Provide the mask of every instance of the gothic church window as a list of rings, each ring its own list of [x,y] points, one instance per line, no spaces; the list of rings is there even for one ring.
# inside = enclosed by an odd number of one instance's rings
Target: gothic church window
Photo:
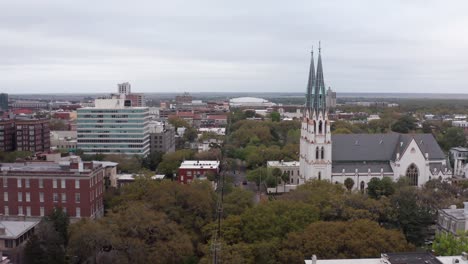
[[[322,147],[321,150],[321,158],[323,161],[324,157],[324,147]]]
[[[322,121],[319,121],[319,127],[318,125],[319,134],[322,134],[322,124],[323,126]]]
[[[407,176],[410,184],[410,185],[414,186],[418,186],[418,178],[419,174],[418,169],[415,164],[411,164],[407,169],[406,174],[406,178]]]
[[[360,189],[363,193],[365,186],[365,182],[363,181],[361,181],[360,185]]]
[[[319,147],[316,147],[316,160],[320,159],[319,158]]]

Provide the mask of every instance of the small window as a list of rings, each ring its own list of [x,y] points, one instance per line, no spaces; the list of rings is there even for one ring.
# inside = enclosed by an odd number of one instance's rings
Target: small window
[[[75,203],[80,203],[80,193],[75,193]]]
[[[30,180],[29,179],[25,179],[25,186],[26,188],[30,188]]]
[[[45,214],[45,212],[44,207],[40,207],[40,215],[42,218]]]
[[[66,188],[66,181],[67,180],[63,179],[61,181],[61,188],[64,189]]]
[[[54,202],[58,202],[59,200],[59,195],[57,193],[53,193],[53,200]]]
[[[22,187],[22,183],[21,179],[17,179],[17,187],[20,188]]]
[[[23,198],[22,200],[22,192],[18,192],[18,202],[22,202]]]
[[[26,194],[26,202],[30,202],[31,201],[30,197],[30,193],[28,191]]]
[[[80,189],[80,181],[79,180],[75,180],[75,189]]]
[[[56,189],[57,187],[57,181],[55,178],[53,181],[53,188]]]
[[[81,209],[78,207],[76,207],[76,217],[81,217]]]
[[[39,179],[39,188],[44,188],[44,186],[43,179]]]
[[[40,202],[44,202],[44,193],[42,192],[39,193],[39,198]]]
[[[7,202],[8,202],[8,192],[4,192],[4,196],[3,194],[4,198],[4,201]]]
[[[4,215],[8,216],[9,214],[9,207],[8,206],[4,206]]]
[[[66,193],[62,193],[61,196],[62,199],[61,200],[64,204],[66,201]]]

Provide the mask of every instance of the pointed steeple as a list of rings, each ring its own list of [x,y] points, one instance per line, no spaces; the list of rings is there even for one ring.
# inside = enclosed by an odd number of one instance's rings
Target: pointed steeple
[[[313,103],[314,103],[313,107],[316,112],[319,113],[323,113],[323,115],[326,111],[326,99],[324,79],[323,75],[323,71],[321,55],[321,50],[320,41],[319,44],[319,53],[317,71],[315,80],[314,91],[314,98]]]
[[[313,110],[313,87],[315,84],[315,72],[314,61],[313,52],[313,48],[312,46],[311,55],[311,61],[310,65],[309,76],[307,86],[306,100],[305,109],[310,111],[311,113]]]

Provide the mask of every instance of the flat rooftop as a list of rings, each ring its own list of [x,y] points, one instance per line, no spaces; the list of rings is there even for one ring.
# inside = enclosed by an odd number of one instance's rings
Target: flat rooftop
[[[285,161],[267,161],[267,166],[278,167],[283,167],[300,166],[299,161],[283,162]]]
[[[67,164],[62,163],[48,162],[19,162],[15,163],[0,163],[0,171],[7,174],[33,173],[56,174],[60,173],[63,174],[75,174],[79,171],[77,170],[70,169],[70,163],[65,163]],[[96,163],[93,162],[93,170],[104,165]],[[92,170],[84,168],[79,172],[88,174]]]
[[[433,256],[432,254],[424,252],[411,252],[407,253],[390,253],[382,254],[382,258],[372,258],[350,259],[328,259],[324,260],[318,259],[316,263],[319,264],[380,264],[384,263],[395,264],[451,264],[455,263],[464,264],[468,264],[468,260],[463,260],[462,256]],[[312,260],[308,259],[303,262],[306,264],[312,264]]]
[[[219,161],[204,161],[191,160],[187,161],[183,161],[179,168],[182,169],[190,169],[217,168],[219,167],[220,163]]]

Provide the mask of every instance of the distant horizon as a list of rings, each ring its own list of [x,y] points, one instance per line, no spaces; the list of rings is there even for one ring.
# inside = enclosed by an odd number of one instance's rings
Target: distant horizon
[[[54,93],[66,91],[79,91],[85,93],[103,92],[115,89],[117,83],[129,81],[137,92],[147,93],[155,90],[181,92],[208,91],[225,91],[248,92],[252,89],[265,92],[270,91],[294,90],[299,93],[306,90],[312,48],[317,65],[320,41],[325,84],[340,93],[359,91],[363,93],[388,92],[438,93],[442,91],[456,94],[465,92],[468,85],[468,37],[465,33],[468,23],[468,1],[455,0],[447,4],[441,1],[373,1],[369,0],[351,1],[245,1],[139,1],[130,4],[124,1],[103,2],[69,1],[27,1],[3,1],[0,5],[5,12],[0,17],[0,38],[7,40],[0,43],[0,91],[10,93]]]
[[[337,92],[337,98],[358,98],[381,99],[449,99],[468,100],[468,93],[386,93],[382,93],[376,92],[372,93],[362,92]],[[297,92],[189,92],[196,98],[197,96],[204,97],[260,97],[268,99],[268,98],[283,97],[301,97],[305,96],[305,93]],[[58,100],[69,97],[89,97],[105,96],[111,94],[111,92],[107,93],[31,93],[9,94],[9,98],[17,98],[31,100],[48,100],[53,99]],[[158,95],[163,99],[171,98],[184,93],[182,92],[152,92],[148,93],[142,92],[148,99],[155,99]],[[41,99],[40,96],[46,97]]]

